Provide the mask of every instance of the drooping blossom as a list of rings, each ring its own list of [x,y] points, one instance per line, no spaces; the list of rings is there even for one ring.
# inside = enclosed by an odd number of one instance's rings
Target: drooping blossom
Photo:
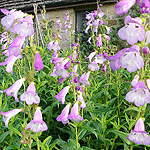
[[[116,54],[113,56],[111,56],[107,59],[110,60],[111,60],[110,65],[111,69],[113,69],[115,71],[119,69],[120,67],[125,68],[130,72],[134,72],[138,69],[141,69],[144,65],[144,61],[141,55],[140,54],[139,50],[139,46],[135,45],[129,48],[124,49],[120,51]]]
[[[135,87],[138,82],[139,78],[139,75],[135,75],[134,79],[132,80],[131,85],[133,87]]]
[[[61,76],[63,78],[68,78],[69,76],[69,74],[65,68],[66,63],[70,60],[68,59],[63,60],[61,63],[57,63],[55,66],[56,70],[55,73],[57,76]]]
[[[17,56],[17,57],[13,55],[12,55],[8,56],[8,57],[5,61],[5,62],[0,63],[0,66],[7,65],[6,67],[6,71],[9,73],[13,74],[13,66],[17,59],[21,59],[23,57],[21,55]]]
[[[12,42],[8,48],[9,54],[10,55],[12,55],[17,56],[21,54],[21,48],[25,40],[25,37],[19,36],[17,36]]]
[[[27,124],[26,128],[32,130],[32,131],[38,133],[36,132],[44,131],[48,130],[48,128],[46,124],[43,120],[42,118],[42,114],[40,110],[40,107],[37,107],[36,111],[35,111],[33,120],[32,120]]]
[[[81,91],[78,91],[77,94],[77,101],[80,101],[81,103],[80,108],[84,109],[86,107],[86,103],[85,102]]]
[[[72,108],[70,113],[67,118],[70,119],[74,120],[75,122],[82,121],[83,121],[83,119],[79,114],[79,108],[78,101],[77,101]]]
[[[101,64],[102,64],[106,61],[107,55],[107,53],[105,51],[103,54],[99,54],[95,56],[95,59],[96,63]]]
[[[122,15],[126,14],[131,7],[136,3],[136,0],[122,0],[118,2],[115,6],[115,10],[116,14],[121,15]]]
[[[72,61],[70,62],[74,63],[78,56],[77,51],[75,49],[74,52],[69,55],[68,58]]]
[[[69,62],[68,62],[64,65],[64,69],[69,69],[71,64],[70,60]]]
[[[3,115],[3,118],[2,118],[4,122],[6,127],[8,127],[8,123],[11,118],[23,110],[21,109],[14,109],[6,112],[2,112],[1,110],[1,115]]]
[[[24,101],[29,105],[34,104],[38,104],[40,101],[40,97],[37,95],[35,86],[33,82],[28,86],[26,93],[25,91],[20,97],[21,100]]]
[[[122,68],[126,68],[129,72],[134,72],[138,69],[140,69],[144,66],[144,62],[143,58],[137,50],[133,48],[128,49],[125,53],[125,50],[124,53],[121,57],[120,61],[121,65]]]
[[[150,137],[145,130],[144,122],[143,122],[142,118],[139,118],[135,126],[134,130],[131,131],[131,134],[130,132],[127,138],[129,140],[135,143],[135,144],[139,144],[150,145]]]
[[[58,101],[62,103],[63,105],[65,102],[65,97],[67,94],[69,90],[70,86],[67,86],[61,90],[55,97],[57,100]]]
[[[26,14],[21,11],[17,11],[14,9],[13,9],[9,11],[5,9],[1,9],[1,12],[5,14],[7,16],[5,16],[1,19],[1,23],[6,29],[7,31],[15,22],[15,20],[21,18],[25,16],[25,15]]]
[[[147,87],[146,87],[144,82],[143,81],[139,81],[132,89],[131,91],[127,93],[125,99],[129,102],[133,103],[137,106],[140,107],[138,106],[142,106],[146,103],[150,103],[150,93]]]
[[[20,35],[20,36],[25,37],[30,36],[34,34],[33,22],[32,17],[30,14],[29,16],[28,16],[24,18],[19,20],[19,22],[14,25],[13,28],[10,29],[10,31]]]
[[[102,39],[100,33],[97,39],[97,44],[96,42],[97,46],[97,47],[101,47],[102,45]]]
[[[60,121],[64,124],[70,123],[69,122],[68,117],[70,106],[70,104],[67,104],[64,109],[63,109],[61,113],[57,118],[57,119],[55,120]]]
[[[135,18],[131,18],[131,17],[129,14],[127,17],[126,15],[125,22],[125,26],[121,28],[118,32],[119,37],[123,40],[127,40],[128,43],[132,45],[138,42],[139,41],[143,41],[145,38],[145,31],[143,26],[141,25],[142,21],[141,19],[137,17]]]
[[[39,53],[37,51],[36,53],[35,60],[34,67],[36,71],[41,71],[44,67],[44,65],[41,57]]]
[[[61,50],[61,49],[57,40],[55,41],[51,41],[47,44],[47,48],[49,51],[54,50],[54,51]]]
[[[95,51],[91,53],[90,54],[87,58],[87,60],[88,58],[91,63],[92,58],[95,56],[96,52],[96,51]]]
[[[82,74],[79,81],[81,83],[84,85],[90,85],[90,82],[88,80],[90,74],[90,70],[89,72]]]
[[[142,0],[140,7],[140,10],[142,14],[145,13],[149,13],[150,8],[150,4],[149,0]]]
[[[99,66],[95,60],[92,62],[90,62],[90,64],[88,66],[89,69],[91,69],[91,71],[99,70]]]
[[[19,101],[17,95],[17,94],[19,90],[23,84],[25,80],[26,79],[22,78],[18,80],[12,85],[12,86],[2,92],[6,92],[7,96],[13,96],[17,102]]]

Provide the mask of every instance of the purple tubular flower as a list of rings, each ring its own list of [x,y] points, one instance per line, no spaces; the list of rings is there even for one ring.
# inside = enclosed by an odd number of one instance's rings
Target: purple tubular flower
[[[84,84],[85,85],[90,85],[90,82],[88,80],[90,74],[90,70],[89,72],[82,74],[82,76],[80,78],[79,82]]]
[[[138,69],[140,69],[144,66],[144,62],[143,58],[137,50],[131,47],[132,48],[127,49],[129,50],[125,52],[124,50],[124,53],[121,57],[120,61],[121,65],[122,68],[126,68],[129,72],[134,72]]]
[[[135,144],[139,144],[150,145],[150,136],[148,136],[147,131],[146,133],[144,123],[141,117],[137,122],[135,126],[134,131],[133,129],[129,135],[128,135],[127,139],[134,142]]]
[[[134,79],[132,80],[131,85],[133,87],[135,87],[138,82],[139,78],[139,75],[135,75]]]
[[[126,15],[125,22],[125,26],[121,28],[118,32],[119,37],[123,40],[127,40],[128,43],[132,45],[138,42],[139,41],[143,41],[145,38],[145,32],[144,28],[141,24],[142,20],[141,19],[137,17],[138,18],[131,18],[131,17],[129,14],[127,17]]]
[[[96,53],[96,51],[92,52],[87,58],[89,59],[90,63],[92,59]]]
[[[90,67],[91,71],[99,70],[99,66],[96,61],[91,62],[88,66],[89,69]]]
[[[61,113],[57,118],[56,120],[58,121],[62,121],[63,124],[65,124],[69,123],[68,117],[70,106],[70,104],[67,104],[64,109],[63,109]]]
[[[102,45],[102,39],[100,34],[97,39],[97,47],[101,47]]]
[[[144,61],[142,57],[140,55],[139,51],[139,47],[134,45],[135,46],[133,46],[129,48],[124,49],[118,52],[116,55],[112,56],[109,57],[108,60],[111,60],[110,65],[111,69],[113,69],[115,71],[120,68],[120,67],[125,68],[130,72],[134,72],[138,69],[141,69],[144,65]]]
[[[147,87],[146,87],[144,82],[143,81],[139,81],[132,89],[132,91],[128,92],[126,95],[125,99],[129,102],[133,103],[137,106],[140,107],[138,106],[142,106],[146,103],[150,103],[150,93]]]
[[[26,79],[22,78],[18,80],[17,80],[12,86],[2,92],[6,92],[7,96],[13,96],[17,102],[19,101],[17,95],[18,92],[25,80]]]
[[[20,58],[22,58],[22,56],[20,55],[16,57],[17,56],[12,55],[8,56],[8,57],[5,61],[5,62],[0,63],[0,66],[7,65],[6,70],[7,72],[13,74],[13,66],[16,60]]]
[[[69,72],[68,74],[67,69],[66,71],[64,67],[65,65],[69,60],[70,59],[66,59],[64,60],[59,64],[57,64],[55,65],[56,69],[55,74],[58,76],[62,76],[62,78],[65,78],[69,77]]]
[[[107,54],[105,52],[104,54],[100,54],[95,56],[95,59],[96,63],[101,64],[103,64],[106,60],[106,56]]]
[[[16,34],[20,34],[20,36],[25,37],[30,36],[34,34],[34,30],[33,25],[32,16],[28,16],[24,18],[19,20],[19,23],[18,23],[13,26],[14,27],[10,29],[10,31],[16,33]]]
[[[121,15],[122,15],[126,14],[131,7],[136,3],[136,0],[123,0],[119,2],[115,5],[115,10],[116,14]]]
[[[69,62],[68,62],[64,65],[64,69],[69,69],[71,64],[70,60]]]
[[[26,37],[18,36],[12,41],[12,42],[8,48],[9,54],[9,55],[13,55],[16,56],[20,55],[21,51],[21,48],[24,42],[25,38]]]
[[[36,71],[41,71],[44,67],[44,63],[43,65],[42,59],[39,53],[37,51],[36,53],[35,60],[34,67]]]
[[[47,44],[47,48],[49,51],[54,50],[54,51],[61,50],[61,49],[59,45],[57,39],[56,41],[52,41]]]
[[[11,118],[23,110],[21,109],[15,109],[11,110],[7,112],[2,112],[1,110],[1,115],[3,115],[3,120],[5,124],[5,125],[8,129],[8,123]]]
[[[121,66],[120,61],[120,57],[122,56],[123,52],[123,50],[120,51],[113,56],[111,56],[106,60],[110,60],[111,61],[110,64],[110,68],[114,70],[114,71],[118,70]]]
[[[149,0],[142,0],[142,2],[140,6],[140,10],[142,14],[145,13],[149,13],[150,8],[150,4]]]
[[[65,78],[59,78],[58,82],[60,83],[58,84],[61,84],[67,79]]]
[[[17,11],[13,10],[9,11],[5,9],[1,9],[1,12],[5,14],[6,16],[1,19],[1,23],[5,28],[6,26],[6,30],[7,30],[13,25],[15,20],[21,18],[25,16],[25,14],[23,12],[19,11]]]
[[[36,132],[44,131],[48,130],[48,128],[46,124],[43,120],[42,118],[42,114],[40,110],[40,107],[37,107],[36,111],[35,111],[33,120],[32,120],[27,124],[26,128],[32,130],[32,131],[38,133]]]
[[[104,65],[103,70],[103,72],[106,72],[107,67],[108,66]]]
[[[74,120],[75,122],[82,121],[83,121],[83,119],[79,114],[79,109],[78,100],[74,105],[71,110],[71,112],[68,116],[67,118],[70,119]]]
[[[67,57],[73,62],[71,63],[74,63],[78,56],[77,51],[75,49],[74,52]]]
[[[86,104],[82,95],[82,92],[78,91],[77,100],[78,101],[82,102],[81,103],[80,108],[84,109],[86,106]]]
[[[69,90],[70,86],[67,86],[61,90],[55,97],[57,100],[57,101],[62,102],[63,105],[65,101],[65,97]]]
[[[20,97],[21,100],[24,101],[29,105],[34,104],[38,104],[40,101],[40,97],[37,95],[34,83],[31,83],[28,87],[26,92],[23,93]]]

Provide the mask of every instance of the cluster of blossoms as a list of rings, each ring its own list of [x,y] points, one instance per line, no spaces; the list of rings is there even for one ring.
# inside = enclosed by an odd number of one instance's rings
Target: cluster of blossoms
[[[101,46],[103,46],[103,42],[111,40],[108,34],[111,32],[110,28],[103,24],[103,18],[104,14],[99,7],[103,5],[98,5],[98,9],[86,15],[87,22],[87,26],[85,30],[85,33],[89,33],[87,32],[90,31],[94,33],[89,37],[88,41],[91,45],[93,42],[94,46],[94,50],[87,58],[89,59],[90,65],[89,63],[88,68],[92,71],[99,70],[100,68],[99,64],[100,65],[102,65],[102,69],[105,73],[107,67],[107,63],[106,61],[108,56],[106,52],[103,49],[105,49]],[[100,29],[104,29],[106,30],[106,34],[102,33]],[[103,52],[101,51],[103,50]],[[100,51],[100,55],[99,53]]]
[[[119,2],[115,5],[115,10],[118,15],[122,15],[127,13],[130,8],[136,3],[140,3],[140,10],[142,14],[145,14],[142,19],[138,17],[134,18],[133,18],[129,15],[126,16],[124,21],[125,25],[125,26],[121,28],[118,32],[119,37],[123,40],[127,40],[128,43],[133,46],[123,49],[113,56],[109,56],[108,60],[110,60],[110,68],[114,70],[115,71],[119,69],[121,67],[126,69],[130,72],[136,72],[138,68],[139,69],[143,69],[140,76],[139,75],[135,75],[135,76],[131,83],[132,89],[127,93],[125,98],[128,102],[133,103],[138,107],[143,106],[145,110],[146,108],[146,104],[150,104],[150,79],[144,79],[144,74],[146,74],[146,68],[148,61],[148,57],[145,56],[149,54],[149,47],[148,45],[150,41],[150,32],[148,29],[146,21],[147,13],[149,12],[150,4],[149,0],[123,0]],[[134,142],[134,143],[139,144],[150,145],[150,137],[145,130],[143,119],[138,116],[137,118],[137,122],[134,129],[131,132],[128,136],[127,139]]]
[[[64,31],[65,33],[72,28],[72,22],[70,18],[69,12],[68,11],[65,15],[64,20],[65,18],[64,26],[65,30]]]
[[[6,43],[9,41],[6,33],[5,31],[2,35],[1,44],[5,43],[4,44],[3,46],[5,51],[5,56],[6,54],[7,58],[4,62],[0,63],[1,67],[3,65],[7,65],[6,70],[9,73],[13,73],[13,66],[16,60],[22,58],[21,54],[23,50],[22,47],[25,41],[25,39],[34,34],[33,22],[32,17],[31,15],[28,15],[20,11],[13,10],[9,11],[5,9],[1,9],[1,11],[7,16],[4,16],[1,20],[2,25],[6,28],[7,31],[14,33],[16,38],[11,41],[12,42]],[[37,107],[34,116],[33,120],[32,120],[26,125],[26,129],[32,130],[34,132],[46,131],[48,128],[44,121],[42,119],[42,114],[40,110],[40,107]],[[26,91],[20,96],[20,101],[25,101],[28,106],[36,104],[38,105],[40,102],[40,98],[36,92],[36,88],[35,87],[34,82],[31,82],[28,87]],[[26,79],[27,78],[22,78],[18,80],[15,83],[7,89],[2,92],[6,92],[7,96],[13,96],[16,102],[20,102],[18,98],[18,92],[24,83]],[[5,112],[0,111],[3,116],[3,121],[5,122],[5,126],[8,127],[8,123],[11,118],[12,117],[16,115],[20,112],[25,111],[25,110],[21,108],[22,109],[15,109]],[[34,70],[39,71],[41,71],[44,67],[41,56],[38,52],[36,52],[34,62]],[[8,45],[8,46],[5,45],[9,44]]]
[[[61,114],[57,117],[57,121],[62,121],[63,124],[69,123],[69,119],[71,119],[75,121],[75,122],[82,121],[83,119],[79,114],[79,105],[81,109],[84,109],[86,106],[86,104],[83,97],[84,97],[84,89],[87,85],[91,85],[90,84],[88,80],[90,73],[90,71],[86,73],[87,72],[81,71],[83,72],[81,76],[78,74],[78,70],[80,63],[80,61],[78,61],[79,55],[78,50],[80,45],[79,44],[79,40],[77,40],[77,43],[73,43],[70,51],[72,51],[72,54],[71,52],[67,52],[65,53],[69,55],[68,56],[62,57],[60,57],[61,53],[61,48],[60,48],[58,40],[56,39],[54,43],[54,41],[50,41],[47,46],[47,47],[50,52],[53,51],[51,62],[54,66],[53,69],[53,73],[52,71],[51,76],[56,77],[58,78],[58,82],[61,84],[65,82],[66,81],[70,81],[68,82],[72,84],[63,88],[55,97],[57,100],[57,101],[63,103],[61,104],[65,104],[66,102],[65,98],[70,89],[73,88],[75,91],[75,98],[76,96],[75,102],[71,110],[70,115],[69,113],[71,102],[64,107]],[[70,22],[69,14],[67,13],[66,12],[65,20]],[[69,29],[71,28],[66,27]]]

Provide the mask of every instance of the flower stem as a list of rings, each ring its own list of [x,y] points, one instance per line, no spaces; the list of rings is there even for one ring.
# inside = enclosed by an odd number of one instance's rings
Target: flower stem
[[[77,126],[75,127],[76,135],[76,146],[77,150],[78,150],[78,135]]]
[[[40,148],[38,136],[36,132],[36,138],[37,146],[37,150],[40,150]]]

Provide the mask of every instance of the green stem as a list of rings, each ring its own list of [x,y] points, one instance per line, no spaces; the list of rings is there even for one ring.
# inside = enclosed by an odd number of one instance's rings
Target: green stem
[[[112,145],[111,150],[113,150],[115,142],[116,138],[117,140],[118,135],[117,134],[114,138]]]
[[[76,146],[77,150],[78,150],[78,135],[77,126],[75,127],[76,135]]]
[[[36,138],[37,142],[36,140],[37,144],[37,150],[40,150],[40,148],[38,136],[36,132]]]

